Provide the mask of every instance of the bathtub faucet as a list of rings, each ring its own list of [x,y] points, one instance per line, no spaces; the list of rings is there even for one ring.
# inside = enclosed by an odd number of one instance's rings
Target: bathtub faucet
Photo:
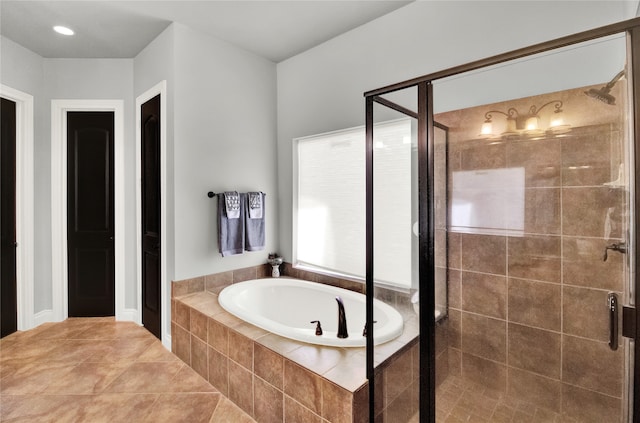
[[[337,338],[348,338],[348,335],[346,317],[343,301],[342,301],[341,297],[337,296],[336,300],[338,304],[338,329]]]

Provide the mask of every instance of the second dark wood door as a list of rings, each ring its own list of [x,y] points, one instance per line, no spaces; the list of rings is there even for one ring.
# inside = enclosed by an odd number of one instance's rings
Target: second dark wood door
[[[16,242],[16,103],[2,97],[0,105],[0,201],[1,205],[0,220],[0,297],[1,301],[0,332],[0,338],[17,331]]]
[[[68,313],[70,317],[91,316],[113,316],[115,311],[114,250],[114,168],[113,164],[114,152],[114,112],[67,112],[67,178],[68,294]]]
[[[161,252],[160,237],[161,231],[160,218],[160,94],[141,105],[141,110],[142,194],[142,313],[143,326],[161,340]]]

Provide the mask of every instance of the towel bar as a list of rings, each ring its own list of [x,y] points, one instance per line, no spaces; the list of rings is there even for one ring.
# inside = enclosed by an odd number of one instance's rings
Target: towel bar
[[[207,195],[209,198],[213,198],[214,196],[218,195],[218,194],[212,191],[209,191],[207,194]],[[266,196],[266,193],[262,192],[261,193]]]

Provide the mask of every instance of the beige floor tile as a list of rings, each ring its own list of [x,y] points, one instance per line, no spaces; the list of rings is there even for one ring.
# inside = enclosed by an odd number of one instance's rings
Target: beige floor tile
[[[56,423],[177,422],[255,422],[252,418],[234,405],[204,379],[163,347],[160,341],[141,327],[130,322],[118,322],[109,318],[73,318],[60,323],[43,324],[31,331],[18,332],[0,340],[0,422]]]

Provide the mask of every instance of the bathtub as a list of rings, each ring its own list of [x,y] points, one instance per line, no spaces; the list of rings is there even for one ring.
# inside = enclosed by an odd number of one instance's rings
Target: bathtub
[[[243,320],[268,331],[287,338],[318,345],[345,347],[366,347],[366,338],[362,335],[366,314],[365,296],[352,291],[327,285],[289,278],[268,278],[251,280],[230,285],[221,291],[218,299],[221,306],[227,311]],[[378,300],[374,299],[374,339],[375,344],[387,342],[401,335],[403,331],[403,319],[399,312],[392,307]],[[344,305],[349,337],[342,339],[337,337],[338,319],[338,311],[337,296],[341,297]],[[309,322],[320,320],[323,334],[316,336],[316,325]]]

